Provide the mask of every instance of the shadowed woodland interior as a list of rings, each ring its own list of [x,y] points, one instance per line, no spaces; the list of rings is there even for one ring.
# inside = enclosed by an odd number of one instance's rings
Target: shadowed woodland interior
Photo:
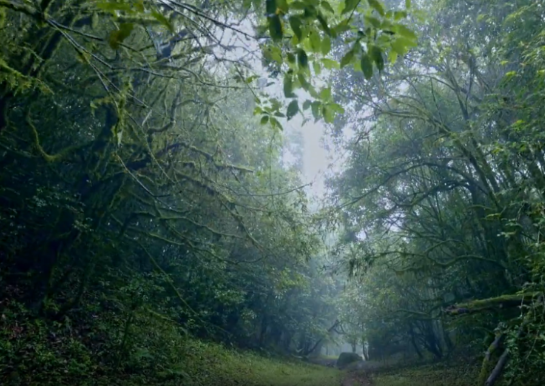
[[[544,286],[545,252],[541,231],[545,229],[545,7],[540,0],[473,0],[243,0],[0,0],[0,383],[8,385],[189,385],[320,386],[347,385],[405,386],[426,384],[539,386],[545,384]],[[329,170],[311,177],[303,160],[309,153],[328,158]],[[302,132],[321,127],[326,150],[309,149]]]

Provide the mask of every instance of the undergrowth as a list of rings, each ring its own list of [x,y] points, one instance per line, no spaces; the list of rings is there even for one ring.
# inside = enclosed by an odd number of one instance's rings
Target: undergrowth
[[[445,361],[440,363],[401,368],[393,368],[388,370],[375,372],[372,377],[373,386],[420,386],[424,385],[431,386],[463,386],[474,385],[478,374],[479,368],[478,363]]]
[[[215,343],[204,342],[187,336],[177,325],[156,318],[145,312],[131,312],[129,316],[116,312],[81,315],[76,313],[58,320],[35,317],[20,303],[3,299],[0,306],[0,384],[14,386],[25,385],[94,385],[125,385],[243,386],[339,386],[342,373],[337,370],[296,361],[266,358],[253,353],[236,351]]]

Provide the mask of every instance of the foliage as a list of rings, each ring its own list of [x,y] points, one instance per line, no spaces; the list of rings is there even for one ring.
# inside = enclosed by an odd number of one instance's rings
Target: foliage
[[[330,87],[325,87],[318,91],[312,79],[319,76],[323,70],[333,70],[350,65],[362,72],[367,79],[371,79],[375,67],[379,72],[384,69],[385,55],[395,62],[397,55],[403,55],[412,47],[416,46],[417,35],[402,22],[407,16],[411,8],[411,1],[406,1],[403,8],[387,9],[380,0],[369,0],[365,1],[349,0],[338,2],[303,0],[305,1],[266,0],[266,8],[267,22],[257,30],[268,29],[272,40],[261,46],[269,65],[277,71],[283,73],[284,97],[289,98],[296,98],[295,90],[300,88],[313,98],[306,100],[301,107],[296,99],[289,103],[286,114],[289,121],[300,109],[310,109],[316,120],[323,116],[326,122],[332,122],[337,114],[345,112],[343,107],[332,100]],[[337,61],[331,58],[330,53],[335,46],[344,49],[343,57]],[[273,103],[273,110],[257,110],[266,113],[263,117],[272,122],[276,121],[270,114],[276,110]],[[254,2],[254,7],[258,8],[258,2]],[[364,20],[363,26],[360,20]]]
[[[515,3],[499,1],[463,2],[437,1],[429,4],[427,21],[416,26],[419,34],[428,39],[403,59],[385,68],[388,74],[375,82],[366,82],[362,76],[347,69],[336,78],[333,96],[338,103],[350,107],[347,115],[332,125],[332,133],[350,153],[344,171],[330,179],[331,204],[338,212],[331,216],[342,225],[344,234],[339,240],[337,254],[357,280],[355,294],[345,300],[361,311],[357,317],[370,348],[403,343],[406,353],[417,355],[428,353],[439,359],[456,348],[473,350],[489,345],[499,337],[498,352],[478,383],[494,384],[502,373],[507,384],[542,384],[538,370],[542,365],[539,333],[543,322],[537,316],[542,308],[542,260],[543,156],[540,131],[542,96],[541,56],[536,53],[543,44],[542,27],[543,10],[538,1]],[[343,143],[341,134],[346,128],[354,131],[352,139]]]
[[[4,305],[1,323],[2,343],[0,347],[2,358],[9,358],[9,364],[2,360],[1,369],[7,375],[2,379],[9,385],[41,384],[46,385],[69,384],[90,385],[142,385],[147,384],[176,385],[182,384],[201,385],[233,385],[242,384],[255,386],[268,385],[332,385],[338,383],[341,375],[338,371],[302,363],[290,363],[282,359],[266,358],[254,354],[238,352],[213,343],[207,343],[181,336],[179,330],[170,322],[158,319],[149,314],[140,314],[134,325],[133,335],[146,341],[140,341],[133,351],[117,363],[122,366],[122,370],[107,365],[106,359],[107,355],[115,355],[119,345],[110,345],[109,335],[115,334],[111,319],[116,315],[103,313],[79,318],[81,325],[73,324],[74,319],[48,325],[30,318],[22,305],[11,302]],[[83,343],[91,340],[90,346]]]
[[[212,2],[205,15],[192,4],[187,12],[154,2],[82,1],[27,3],[3,0],[0,57],[0,297],[5,306],[0,378],[13,376],[25,384],[47,381],[57,384],[98,378],[113,381],[174,378],[173,382],[203,382],[203,372],[192,374],[178,362],[191,336],[269,352],[307,356],[336,317],[330,298],[336,291],[321,274],[318,263],[307,264],[312,257],[320,258],[321,246],[307,208],[309,203],[296,169],[283,161],[285,137],[278,131],[262,125],[252,114],[258,96],[242,70],[244,63],[230,60],[225,42],[216,42],[216,32],[229,28],[217,24],[222,18],[239,17],[241,11],[221,2]],[[33,363],[39,363],[44,373],[27,371]]]

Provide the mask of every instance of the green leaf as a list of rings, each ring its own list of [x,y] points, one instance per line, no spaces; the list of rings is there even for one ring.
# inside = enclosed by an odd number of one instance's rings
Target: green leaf
[[[297,37],[299,41],[302,41],[302,27],[301,29],[302,22],[299,16],[291,16],[289,19],[289,23],[294,33]]]
[[[134,27],[133,23],[122,23],[119,28],[119,29],[111,32],[109,38],[109,44],[111,48],[117,50],[125,39],[129,37]]]
[[[135,26],[131,23],[122,23],[119,27],[119,31],[121,32],[123,39],[127,38],[131,33],[134,27]]]
[[[290,52],[288,53],[287,54],[287,59],[289,64],[291,65],[295,65],[296,63],[296,58],[294,54]]]
[[[278,47],[273,46],[272,48],[271,46],[270,55],[271,59],[275,61],[280,64],[282,64],[283,61],[282,56],[282,52],[280,48]]]
[[[382,3],[378,0],[367,0],[370,6],[374,9],[382,16],[386,15],[385,14],[385,11],[383,6]]]
[[[299,108],[297,100],[293,100],[288,106],[286,116],[287,114],[287,119],[288,121],[292,119],[299,111]]]
[[[276,8],[275,12],[278,10],[280,10],[283,14],[287,14],[289,10],[289,6],[286,0],[276,0]]]
[[[276,4],[276,0],[266,0],[266,10],[267,16],[271,16],[276,14],[277,5]]]
[[[321,99],[326,101],[330,99],[331,99],[331,89],[329,88],[323,88],[320,93],[320,97]]]
[[[303,2],[299,1],[296,1],[292,3],[291,2],[290,6],[292,9],[299,10],[305,10],[307,6]]]
[[[320,75],[321,71],[321,66],[319,62],[315,61],[313,61],[313,66],[314,72],[316,75]]]
[[[333,110],[326,105],[326,106],[323,107],[322,111],[324,118],[327,123],[333,123],[334,121],[335,115]]]
[[[269,32],[272,39],[277,42],[281,41],[283,37],[282,23],[279,15],[275,15],[271,17],[268,17],[269,28]]]
[[[397,61],[398,53],[396,51],[392,50],[390,50],[388,54],[388,59],[392,64],[396,62]]]
[[[135,7],[138,12],[143,13],[145,10],[144,5],[144,1],[142,0],[138,0],[135,5]]]
[[[411,7],[411,0],[405,0],[405,7],[406,9],[410,9]]]
[[[306,53],[303,49],[298,49],[297,54],[298,61],[299,65],[302,69],[308,69],[308,57]]]
[[[343,20],[343,21],[334,27],[333,27],[331,31],[333,36],[335,36],[340,34],[344,32],[346,32],[350,30],[350,26],[347,20]]]
[[[315,101],[312,103],[311,110],[313,115],[316,121],[320,119],[321,115],[320,112],[321,102],[317,101]]]
[[[375,28],[377,29],[381,27],[381,23],[380,20],[375,17],[366,15],[364,18],[365,18],[365,20]]]
[[[338,35],[344,33],[342,32],[350,31],[350,25],[349,25],[347,20],[344,20],[338,24],[334,27],[333,27],[331,31],[334,35]]]
[[[303,104],[303,110],[307,110],[311,107],[311,103],[312,104],[310,100],[306,100]]]
[[[328,105],[330,109],[331,109],[335,112],[340,114],[344,114],[345,111],[344,108],[340,105],[336,103],[331,103]]]
[[[158,22],[166,27],[170,32],[174,33],[174,28],[173,26],[167,18],[161,13],[156,11],[152,11],[151,14]]]
[[[308,82],[302,73],[300,73],[297,75],[299,82],[304,90],[309,91],[309,90],[311,87],[310,83]]]
[[[416,45],[414,41],[410,40],[409,39],[400,37],[395,40],[391,42],[391,46],[394,51],[398,54],[400,55],[404,55],[408,52],[409,48],[409,47],[413,47]]]
[[[331,39],[327,36],[325,36],[321,44],[321,51],[323,55],[327,55],[331,50]]]
[[[284,78],[283,86],[284,96],[287,98],[295,97],[295,95],[293,92],[293,79],[292,74],[288,73],[287,73]]]
[[[268,123],[269,121],[269,117],[268,115],[264,115],[264,117],[263,115],[260,122],[262,126],[263,125],[264,125]]]
[[[337,61],[330,59],[326,58],[322,58],[321,61],[327,69],[339,69],[340,67],[339,63]]]
[[[354,50],[352,49],[345,54],[341,60],[340,65],[341,68],[345,67],[347,65],[353,60],[354,56]]]
[[[324,1],[323,0],[320,4],[321,7],[325,10],[331,13],[335,13],[333,9],[329,3],[330,2]]]
[[[280,123],[276,118],[270,117],[270,122],[273,127],[274,128],[278,128],[279,130],[283,131],[283,127]]]
[[[379,71],[383,71],[384,67],[384,60],[382,50],[377,46],[373,45],[370,49],[370,55],[372,59],[375,63]]]
[[[331,36],[332,34],[331,30],[330,29],[326,18],[319,12],[316,17],[317,17],[318,20],[322,29],[326,34],[326,35]]]
[[[373,70],[372,61],[369,55],[365,53],[363,53],[361,57],[360,63],[362,71],[366,79],[368,80],[372,77],[373,73]]]
[[[407,17],[407,12],[405,11],[395,11],[394,14],[394,20],[397,21],[401,20],[402,19]]]
[[[360,1],[361,0],[345,0],[344,5],[345,3],[345,6],[342,12],[342,14],[344,14],[352,11],[356,8]]]
[[[321,48],[321,42],[319,34],[317,31],[311,31],[309,38],[310,40],[311,47],[313,52],[319,52]]]
[[[417,36],[414,31],[403,25],[399,24],[397,27],[398,33],[403,36],[410,39],[417,40]]]

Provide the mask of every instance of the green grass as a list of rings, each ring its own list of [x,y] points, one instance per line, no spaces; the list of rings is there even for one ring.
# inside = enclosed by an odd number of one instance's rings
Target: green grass
[[[424,365],[415,367],[376,373],[373,377],[373,386],[380,386],[466,386],[475,384],[477,378],[479,367],[472,365],[446,362],[441,364],[429,365]]]
[[[291,361],[265,358],[251,353],[241,353],[225,349],[217,345],[209,344],[204,345],[200,344],[202,348],[202,357],[204,358],[212,356],[219,359],[213,363],[201,363],[195,362],[186,364],[198,369],[204,367],[211,376],[204,382],[198,383],[204,385],[214,385],[275,386],[336,386],[340,384],[343,373],[335,369],[309,364],[295,360]],[[201,378],[197,372],[193,375],[196,379]]]

